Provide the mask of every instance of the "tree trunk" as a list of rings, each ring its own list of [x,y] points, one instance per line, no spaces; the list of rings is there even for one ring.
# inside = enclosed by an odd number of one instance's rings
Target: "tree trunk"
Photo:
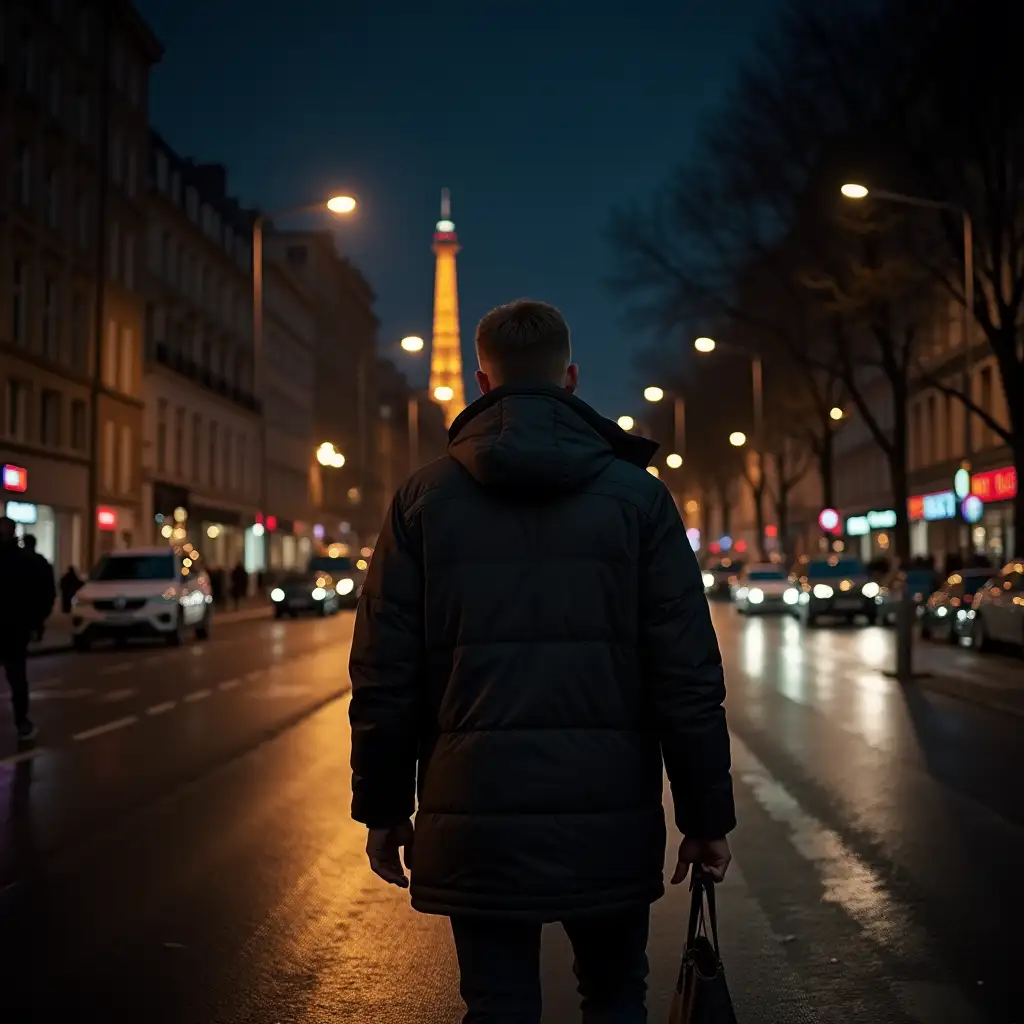
[[[1004,543],[1004,554],[1006,558],[1024,558],[1024,391],[1018,391],[1008,402],[1009,419],[1012,429],[1011,451],[1017,476],[1017,486],[1016,495],[1013,501],[1013,542],[1012,549]]]
[[[893,421],[892,448],[889,456],[891,484],[896,516],[894,535],[895,554],[900,562],[906,563],[910,556],[910,523],[908,515],[909,487],[907,461],[907,397],[906,376],[899,380],[893,380]],[[913,662],[913,631],[916,615],[909,588],[904,585],[897,610],[895,678],[901,683],[912,683],[915,677]]]
[[[821,485],[822,509],[828,509],[835,508],[834,479],[834,432],[830,423],[828,423],[821,438],[821,444],[817,452],[819,473]]]

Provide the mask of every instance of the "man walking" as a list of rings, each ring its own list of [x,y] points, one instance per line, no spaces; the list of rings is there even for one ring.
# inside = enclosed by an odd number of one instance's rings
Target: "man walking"
[[[540,933],[544,922],[561,922],[572,943],[585,1022],[645,1022],[649,905],[662,895],[666,835],[662,802],[664,763],[683,840],[672,882],[681,882],[694,862],[720,880],[731,860],[726,836],[735,825],[721,659],[696,560],[668,490],[645,469],[658,446],[621,430],[574,396],[579,370],[571,360],[569,329],[559,311],[543,302],[519,301],[493,310],[480,321],[476,336],[481,396],[452,425],[447,456],[414,474],[395,495],[378,541],[359,605],[351,658],[354,818],[370,827],[367,850],[373,871],[394,885],[407,886],[399,849],[404,848],[414,909],[451,917],[468,1023],[538,1024],[541,1018]]]
[[[36,575],[39,599],[41,606],[45,606],[46,611],[33,635],[33,640],[41,641],[45,622],[51,613],[56,599],[56,586],[54,576],[53,566],[37,549],[37,538],[31,534],[25,534],[22,539],[23,548],[26,553]]]
[[[0,657],[10,689],[15,725],[19,741],[28,742],[35,738],[37,731],[29,716],[29,692],[27,674],[27,651],[32,636],[41,631],[54,601],[52,571],[48,589],[43,585],[37,563],[33,562],[30,553],[18,546],[15,523],[10,518],[0,517]]]

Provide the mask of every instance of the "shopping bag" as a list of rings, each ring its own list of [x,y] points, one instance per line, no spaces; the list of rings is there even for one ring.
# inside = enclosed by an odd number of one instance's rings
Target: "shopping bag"
[[[694,865],[691,881],[691,903],[684,952],[671,1007],[669,1024],[737,1024],[720,956],[714,883]]]

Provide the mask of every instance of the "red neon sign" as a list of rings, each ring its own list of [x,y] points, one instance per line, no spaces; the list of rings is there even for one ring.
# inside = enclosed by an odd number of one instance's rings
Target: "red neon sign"
[[[995,470],[974,474],[971,479],[971,492],[979,498],[986,504],[1014,498],[1017,493],[1017,473],[1015,467],[1011,466]]]
[[[113,531],[117,529],[118,523],[118,513],[116,509],[108,507],[98,506],[96,514],[96,520],[98,529],[102,531]]]
[[[25,468],[10,464],[3,465],[2,478],[3,489],[14,492],[23,493],[27,490],[27,484],[28,476]]]
[[[268,531],[273,531],[277,529],[277,518],[273,515],[267,515],[265,521],[265,526]]]
[[[768,538],[777,538],[778,534],[778,527],[773,524],[768,524],[765,528],[765,536]]]
[[[736,541],[734,545],[734,550],[738,553],[742,553],[746,552],[747,548],[747,543],[742,539]]]

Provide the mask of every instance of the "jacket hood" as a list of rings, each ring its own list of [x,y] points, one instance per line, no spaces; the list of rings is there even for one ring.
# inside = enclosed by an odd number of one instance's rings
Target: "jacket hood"
[[[555,493],[575,490],[602,472],[614,460],[619,458],[645,468],[659,447],[655,442],[628,433],[567,391],[549,385],[521,386],[509,385],[494,389],[470,405],[456,418],[449,431],[448,453],[485,487],[504,490],[527,490],[534,493]]]

